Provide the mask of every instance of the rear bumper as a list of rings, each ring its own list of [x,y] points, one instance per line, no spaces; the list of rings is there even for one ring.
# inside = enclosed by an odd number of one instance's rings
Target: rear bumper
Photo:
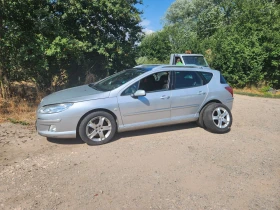
[[[233,106],[233,102],[234,98],[230,98],[232,99],[227,99],[224,104],[231,110],[232,110]]]

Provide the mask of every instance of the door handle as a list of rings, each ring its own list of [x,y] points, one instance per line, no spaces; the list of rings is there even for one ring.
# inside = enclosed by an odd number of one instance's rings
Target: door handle
[[[171,97],[169,96],[164,95],[160,97],[162,98],[160,99],[169,99]]]
[[[198,95],[202,95],[206,94],[206,92],[200,91],[199,90]]]

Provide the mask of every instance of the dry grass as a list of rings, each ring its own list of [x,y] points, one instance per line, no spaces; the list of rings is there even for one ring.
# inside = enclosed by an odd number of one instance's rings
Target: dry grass
[[[35,114],[36,108],[38,103],[34,102],[29,102],[23,99],[13,98],[6,100],[0,98],[0,123],[7,122],[9,121],[15,123],[19,123],[25,125],[34,124],[34,123],[36,119],[36,112]]]
[[[34,125],[36,118],[36,108],[40,101],[46,94],[38,91],[35,84],[31,82],[14,82],[10,84],[10,99],[4,99],[0,97],[0,123],[7,122],[17,123],[25,125]]]

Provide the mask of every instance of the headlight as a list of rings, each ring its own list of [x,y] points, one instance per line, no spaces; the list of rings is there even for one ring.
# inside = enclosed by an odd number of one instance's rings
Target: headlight
[[[64,111],[69,108],[69,107],[73,105],[73,103],[64,103],[60,104],[49,105],[42,107],[39,109],[39,113],[45,114],[49,114],[56,113]]]

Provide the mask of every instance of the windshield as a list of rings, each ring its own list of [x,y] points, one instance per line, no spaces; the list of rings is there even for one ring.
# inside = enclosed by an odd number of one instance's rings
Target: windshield
[[[191,65],[195,65],[199,66],[208,67],[208,66],[203,56],[182,56],[185,64],[186,65],[190,64]]]
[[[108,77],[95,84],[90,84],[89,86],[97,90],[104,91],[110,91],[117,88],[131,80],[140,75],[146,72],[147,71],[136,69],[131,69],[129,70],[125,70]]]

